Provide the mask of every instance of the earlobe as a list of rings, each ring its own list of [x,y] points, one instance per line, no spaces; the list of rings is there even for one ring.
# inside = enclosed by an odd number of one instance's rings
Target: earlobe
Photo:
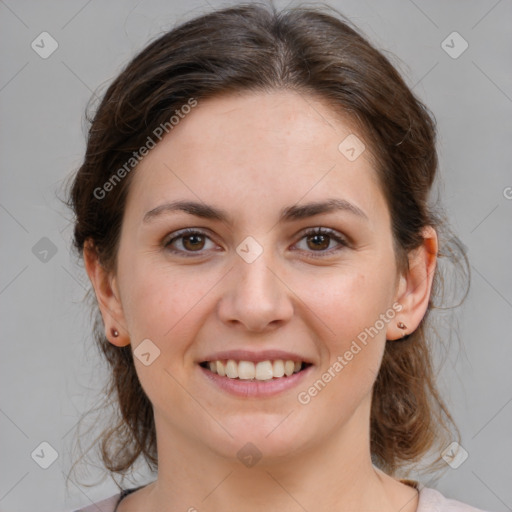
[[[125,324],[124,314],[119,294],[115,285],[115,279],[102,265],[99,260],[96,248],[89,240],[84,243],[83,255],[85,268],[94,289],[99,308],[102,316],[105,329],[105,334],[107,338],[112,344],[120,347],[125,346],[130,344],[130,339]]]
[[[409,269],[406,275],[401,276],[395,300],[403,306],[397,318],[397,323],[388,325],[387,340],[399,340],[415,331],[426,313],[428,307],[437,260],[438,244],[436,231],[432,226],[426,226],[423,231],[423,244],[409,254]]]

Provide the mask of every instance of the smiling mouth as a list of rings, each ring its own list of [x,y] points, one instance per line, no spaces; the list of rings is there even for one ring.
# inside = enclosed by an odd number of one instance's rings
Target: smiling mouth
[[[237,361],[231,359],[227,360],[203,361],[200,366],[220,376],[235,380],[254,381],[267,381],[272,380],[285,379],[308,368],[311,364],[305,362],[279,359],[275,360],[266,360],[255,363],[251,361]]]

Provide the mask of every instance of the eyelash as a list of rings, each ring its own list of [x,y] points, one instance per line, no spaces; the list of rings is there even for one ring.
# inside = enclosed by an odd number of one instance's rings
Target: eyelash
[[[337,242],[342,246],[335,249],[316,251],[311,251],[310,256],[314,258],[322,258],[333,253],[340,251],[341,249],[349,246],[348,242],[335,231],[331,229],[319,227],[310,229],[303,233],[299,241],[309,236],[320,235],[328,235],[333,240]],[[206,232],[193,228],[187,228],[176,233],[176,235],[164,243],[164,247],[171,252],[186,257],[196,257],[204,254],[200,251],[188,251],[178,250],[170,248],[171,245],[174,241],[194,235],[199,235],[211,239]]]

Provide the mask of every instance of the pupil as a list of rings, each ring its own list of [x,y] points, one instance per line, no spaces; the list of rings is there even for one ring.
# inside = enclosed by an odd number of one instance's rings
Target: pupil
[[[201,244],[202,235],[190,235],[186,237],[184,239],[184,243],[185,247],[193,249],[198,249],[197,243],[199,239],[199,244]],[[192,247],[187,247],[188,243],[189,240],[196,240],[191,243]]]
[[[317,240],[319,239],[323,240],[324,243],[322,244],[322,241],[320,241],[320,245],[316,243],[314,243],[315,247],[318,248],[323,248],[321,249],[328,247],[329,243],[328,242],[328,236],[320,234],[316,234],[318,235],[313,235],[312,238]],[[325,244],[326,240],[327,242],[327,244]]]

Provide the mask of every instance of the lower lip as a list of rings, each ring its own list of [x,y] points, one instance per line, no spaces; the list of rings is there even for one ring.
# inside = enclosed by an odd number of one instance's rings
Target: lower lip
[[[201,366],[198,367],[208,379],[223,390],[233,395],[241,397],[255,397],[260,398],[273,396],[285,391],[289,390],[298,385],[310,372],[313,368],[313,364],[305,369],[290,376],[286,377],[277,378],[265,381],[233,379],[216,374]]]

